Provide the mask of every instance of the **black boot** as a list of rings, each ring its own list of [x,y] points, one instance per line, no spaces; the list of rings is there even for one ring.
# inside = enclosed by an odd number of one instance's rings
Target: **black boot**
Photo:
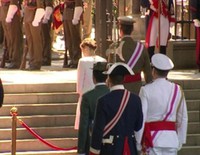
[[[149,57],[151,62],[151,58],[154,54],[155,46],[150,46],[148,49]]]
[[[68,60],[67,51],[65,51],[64,56],[63,68],[68,68],[69,67],[68,64]]]
[[[166,55],[166,46],[160,46],[160,53],[161,53]]]

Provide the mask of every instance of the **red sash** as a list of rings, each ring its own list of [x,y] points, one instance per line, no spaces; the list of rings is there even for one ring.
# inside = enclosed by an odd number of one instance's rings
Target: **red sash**
[[[124,79],[124,83],[129,83],[141,81],[141,75],[142,74],[138,73],[134,75],[125,75]]]
[[[178,91],[178,85],[176,84],[175,83],[173,91],[173,95],[171,99],[170,100],[169,108],[167,112],[165,117],[164,117],[163,121],[153,122],[145,123],[144,134],[143,133],[142,143],[144,148],[143,149],[144,153],[146,151],[145,149],[149,147],[153,147],[153,140],[157,134],[160,130],[176,130],[175,125],[175,124],[176,123],[172,122],[167,121],[167,120],[172,112],[174,106]],[[154,131],[153,135],[151,137],[151,131]]]

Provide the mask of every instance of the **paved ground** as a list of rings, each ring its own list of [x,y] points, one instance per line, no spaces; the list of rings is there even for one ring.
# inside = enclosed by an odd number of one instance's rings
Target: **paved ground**
[[[76,76],[77,72],[76,69],[72,69],[62,68],[63,62],[63,60],[55,60],[52,62],[52,66],[44,67],[42,67],[41,71],[30,71],[16,70],[0,69],[0,77],[2,80],[4,84],[21,83],[53,83],[72,82],[76,82]],[[172,70],[169,75],[169,79],[181,79],[179,80],[186,79],[191,79],[200,80],[200,73],[197,72],[197,70]]]

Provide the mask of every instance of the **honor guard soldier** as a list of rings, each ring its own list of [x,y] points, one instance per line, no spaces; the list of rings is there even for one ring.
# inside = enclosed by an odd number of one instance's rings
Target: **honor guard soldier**
[[[141,102],[139,96],[132,93],[124,88],[123,84],[124,76],[128,74],[132,75],[134,74],[132,70],[128,65],[124,63],[119,62],[114,64],[104,73],[109,75],[108,76],[107,82],[110,88],[110,92],[98,99],[95,118],[91,144],[90,151],[90,155],[137,155],[137,152],[134,132],[140,130],[142,126],[143,122],[143,118]]]
[[[81,103],[80,121],[78,135],[78,155],[88,155],[89,153],[89,149],[91,138],[91,134],[93,125],[96,106],[98,98],[104,95],[109,92],[109,88],[106,86],[106,82],[107,75],[103,74],[103,73],[107,68],[107,63],[105,62],[98,62],[94,64],[92,69],[93,71],[93,81],[95,85],[95,88],[83,94]]]
[[[167,56],[163,54],[157,53],[152,56],[152,63],[153,71],[152,69],[153,78],[153,82],[141,87],[141,90],[139,95],[141,99],[145,126],[136,134],[137,141],[140,142],[142,139],[143,153],[147,153],[149,155],[153,155],[157,154],[162,155],[177,155],[177,151],[183,146],[181,145],[186,143],[188,119],[186,103],[183,91],[179,85],[169,81],[167,78],[168,73],[174,66],[172,61]]]
[[[24,27],[27,44],[28,48],[29,58],[29,66],[28,70],[39,70],[41,69],[42,61],[43,48],[42,37],[41,33],[42,33],[41,29],[42,19],[45,14],[44,5],[44,1],[42,0],[25,0],[24,5]]]
[[[51,16],[53,12],[53,0],[44,0],[45,8],[45,14],[42,20],[42,29],[43,45],[43,57],[42,66],[50,66],[51,64],[51,47],[52,43],[51,36],[51,30],[52,16]]]
[[[64,35],[65,43],[65,47],[66,51],[65,51],[66,53],[68,49],[69,54],[70,62],[65,62],[67,63],[62,66],[64,67],[77,68],[78,62],[81,56],[81,51],[80,47],[81,39],[81,21],[83,10],[83,5],[82,0],[65,0],[63,16]]]
[[[20,0],[1,0],[0,3],[0,14],[2,21],[3,28],[4,34],[4,48],[6,48],[5,51],[8,56],[8,59],[10,63],[8,66],[5,66],[10,69],[19,69],[21,61],[22,55],[22,41],[23,43],[22,34],[21,16],[20,12],[21,2]]]
[[[131,16],[120,16],[119,18],[118,16],[119,26],[119,31],[121,40],[120,41],[118,46],[113,48],[113,44],[111,44],[108,50],[110,58],[113,52],[116,60],[116,62],[122,62],[126,63],[130,67],[131,67],[135,75],[129,75],[125,76],[125,80],[124,82],[125,88],[137,94],[139,93],[140,88],[142,85],[141,72],[145,73],[144,74],[144,78],[146,83],[151,82],[152,80],[151,70],[149,57],[147,52],[143,44],[139,42],[134,40],[131,35],[131,34],[133,30],[133,23],[135,22]],[[109,62],[113,62],[112,60],[108,60]]]
[[[190,8],[192,13],[192,17],[194,24],[194,25],[196,29],[196,63],[198,67],[199,73],[200,71],[200,1],[198,0],[190,0],[190,2],[191,8]]]
[[[175,21],[174,12],[174,7],[173,0],[149,0],[150,6],[150,14],[151,16],[149,20],[148,25],[145,42],[146,46],[148,49],[150,60],[153,55],[155,50],[155,47],[158,47],[161,54],[166,54],[167,43],[169,39],[170,33],[170,27],[174,25]]]

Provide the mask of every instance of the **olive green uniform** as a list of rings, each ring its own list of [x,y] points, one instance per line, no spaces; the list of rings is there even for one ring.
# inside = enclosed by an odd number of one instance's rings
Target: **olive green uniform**
[[[44,2],[43,0],[39,0],[33,1],[25,0],[24,13],[24,24],[26,39],[27,39],[29,58],[29,69],[32,70],[38,70],[41,68],[42,62],[43,45],[41,31],[41,24],[40,22],[38,27],[37,25],[36,27],[32,25],[32,20],[33,22],[36,11],[37,8],[44,8]]]
[[[79,20],[79,23],[77,25],[73,25],[72,21],[74,14],[75,7],[80,6],[82,6],[82,0],[65,0],[64,10],[63,15],[64,36],[65,42],[65,46],[66,52],[69,51],[69,55],[70,61],[71,59],[70,65],[76,67],[81,56],[81,51],[80,47],[81,39],[81,25]]]
[[[52,44],[51,29],[52,18],[49,19],[47,23],[42,23],[42,37],[43,41],[42,39],[43,43],[43,60],[42,65],[47,66],[51,65],[51,48]],[[53,9],[53,0],[44,0],[45,6],[46,7],[52,7]]]
[[[21,62],[22,54],[22,33],[21,18],[20,11],[19,6],[20,8],[20,4],[19,0],[11,0],[9,1],[5,0],[1,0],[0,13],[0,20],[1,18],[4,34],[4,38],[5,36],[4,42],[4,46],[6,46],[9,57],[8,58],[10,63],[8,67],[8,68],[12,68],[15,69],[19,68]],[[17,12],[14,15],[11,22],[9,23],[6,22],[7,12],[8,14],[9,5],[16,5],[18,8]],[[6,43],[5,41],[6,39]]]
[[[151,68],[150,63],[149,57],[146,49],[144,47],[141,55],[136,63],[132,69],[135,75],[136,74],[140,74],[142,71],[144,74],[144,79],[146,83],[151,82],[152,80]],[[123,37],[120,43],[120,44],[124,43],[123,44],[120,49],[123,57],[124,58],[124,62],[117,54],[116,57],[116,62],[121,62],[128,63],[129,60],[135,50],[135,49],[137,45],[137,41],[134,41],[132,37],[128,35],[127,35]],[[125,88],[137,94],[139,94],[140,88],[142,85],[142,81],[138,81],[136,82],[126,83],[124,84]]]

